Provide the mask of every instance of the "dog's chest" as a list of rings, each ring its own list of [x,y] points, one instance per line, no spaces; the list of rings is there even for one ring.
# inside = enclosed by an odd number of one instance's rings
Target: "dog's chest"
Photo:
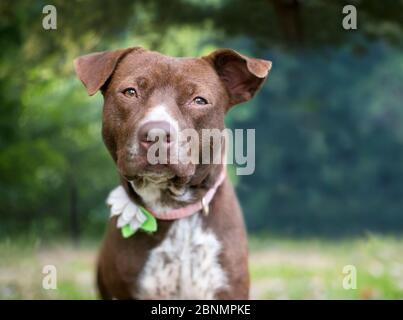
[[[143,299],[214,299],[217,292],[221,289],[225,288],[227,284],[227,277],[222,267],[219,262],[219,255],[221,251],[221,245],[217,238],[212,231],[203,228],[202,220],[199,213],[189,217],[175,221],[171,227],[166,237],[159,246],[155,248],[151,251],[142,271],[139,278],[137,297]]]

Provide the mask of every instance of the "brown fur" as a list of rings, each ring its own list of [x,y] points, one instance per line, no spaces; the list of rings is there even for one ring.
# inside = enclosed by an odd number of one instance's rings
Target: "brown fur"
[[[201,134],[203,128],[224,128],[224,117],[227,110],[234,105],[252,98],[265,79],[272,64],[268,61],[250,58],[228,49],[218,50],[203,58],[174,58],[140,48],[129,48],[83,56],[74,61],[77,74],[87,88],[88,94],[92,95],[101,90],[104,97],[103,126],[103,139],[116,164],[121,177],[121,182],[134,202],[147,207],[142,198],[135,192],[126,179],[136,179],[140,173],[150,171],[169,171],[173,176],[168,183],[178,187],[191,188],[194,193],[193,202],[198,201],[213,184],[221,169],[221,165],[169,164],[162,168],[149,166],[143,152],[135,155],[129,153],[129,145],[140,121],[148,111],[156,105],[162,103],[168,107],[170,115],[178,121],[180,129],[193,128]],[[151,235],[139,232],[127,239],[123,239],[114,219],[110,219],[99,257],[97,281],[101,297],[105,299],[130,299],[135,298],[138,276],[142,269],[150,251],[163,241],[172,223],[171,221],[158,221],[158,231]],[[227,178],[217,191],[210,205],[210,214],[203,218],[205,227],[212,229],[222,245],[220,262],[228,277],[229,289],[218,293],[216,297],[223,299],[247,299],[249,292],[249,283],[246,234],[240,208],[230,182]],[[177,208],[188,204],[172,198],[167,189],[162,195],[164,204]],[[134,98],[128,98],[121,92],[128,87],[134,87],[139,95]],[[192,99],[196,96],[207,98],[208,104],[202,106],[194,105]],[[200,145],[200,149],[211,148],[209,144]]]

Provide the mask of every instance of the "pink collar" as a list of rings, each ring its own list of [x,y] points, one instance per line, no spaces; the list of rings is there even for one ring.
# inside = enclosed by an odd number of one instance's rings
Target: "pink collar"
[[[156,214],[150,210],[147,209],[152,215],[158,219],[163,220],[173,220],[187,217],[201,210],[207,216],[209,212],[209,205],[213,198],[217,190],[223,182],[226,176],[226,170],[225,166],[224,166],[218,178],[212,188],[210,188],[200,201],[187,205],[187,206],[171,210],[162,214]]]

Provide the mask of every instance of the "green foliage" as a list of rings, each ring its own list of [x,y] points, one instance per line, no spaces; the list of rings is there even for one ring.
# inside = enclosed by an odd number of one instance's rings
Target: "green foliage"
[[[256,171],[253,176],[235,177],[237,188],[250,230],[270,229],[282,233],[306,233],[339,234],[362,232],[366,230],[401,231],[403,227],[402,207],[403,169],[402,89],[403,56],[401,52],[403,21],[400,17],[402,4],[396,1],[367,1],[357,4],[359,15],[359,30],[347,33],[341,26],[343,1],[307,1],[293,6],[283,5],[281,1],[237,1],[215,0],[203,2],[188,0],[119,1],[119,6],[113,1],[52,1],[58,10],[58,30],[42,30],[42,9],[46,1],[3,1],[0,5],[0,178],[1,211],[0,237],[16,233],[50,235],[67,233],[73,224],[71,214],[77,211],[80,230],[83,234],[99,236],[104,228],[107,212],[104,202],[107,192],[118,183],[116,170],[101,140],[101,95],[89,98],[73,72],[72,60],[78,55],[101,50],[140,45],[172,55],[191,56],[206,54],[217,47],[232,47],[245,53],[273,60],[273,69],[265,86],[255,99],[230,111],[227,122],[231,128],[256,128]]]
[[[366,55],[354,55],[352,44],[325,54],[316,48],[315,52],[304,50],[290,55],[275,51],[270,54],[276,64],[264,90],[255,103],[259,106],[252,117],[233,121],[233,127],[256,128],[257,164],[256,175],[244,178],[238,186],[251,230],[261,229],[263,225],[278,231],[291,233],[350,234],[371,230],[398,231],[402,229],[401,209],[403,205],[400,195],[403,188],[403,172],[401,164],[403,160],[402,136],[403,111],[401,104],[400,84],[403,80],[402,53],[381,43],[368,45]]]

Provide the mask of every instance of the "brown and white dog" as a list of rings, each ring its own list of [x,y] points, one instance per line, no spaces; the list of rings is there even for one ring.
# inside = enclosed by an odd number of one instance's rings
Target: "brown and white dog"
[[[263,83],[271,67],[272,62],[248,57],[229,49],[221,49],[201,58],[182,58],[170,57],[138,47],[89,54],[78,58],[74,61],[76,73],[91,96],[100,90],[104,97],[103,122],[102,132],[104,141],[117,166],[121,179],[121,188],[114,191],[114,196],[126,199],[126,203],[116,205],[117,210],[125,205],[141,206],[148,209],[157,218],[158,230],[153,233],[139,231],[127,238],[123,237],[118,226],[118,216],[111,217],[98,261],[97,285],[102,299],[246,299],[249,295],[249,282],[246,233],[241,211],[232,185],[222,174],[224,166],[217,164],[172,163],[162,164],[149,164],[146,154],[152,142],[146,137],[150,130],[158,128],[166,133],[166,149],[170,147],[169,135],[175,122],[176,130],[191,128],[200,133],[203,128],[224,130],[224,115],[234,105],[249,100]],[[172,210],[179,213],[187,211],[186,215],[177,213],[176,219],[164,219]],[[209,141],[200,143],[200,151],[212,148]],[[210,198],[202,205],[198,205],[210,191]],[[202,214],[207,205],[209,214]]]

